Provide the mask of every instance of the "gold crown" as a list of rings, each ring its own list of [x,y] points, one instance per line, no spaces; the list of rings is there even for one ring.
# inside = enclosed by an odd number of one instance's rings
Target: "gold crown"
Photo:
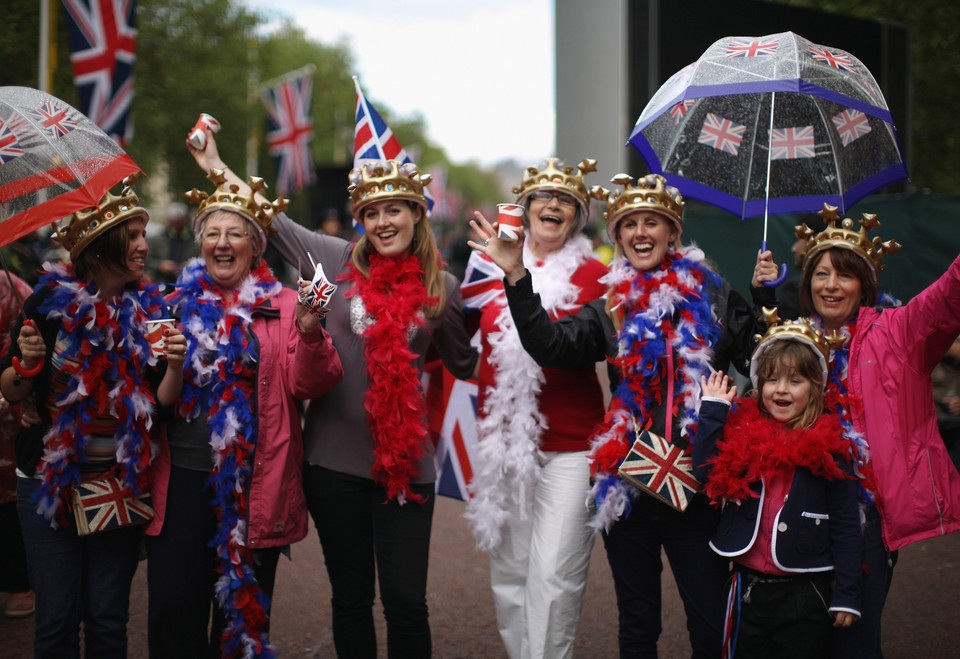
[[[389,199],[403,199],[416,202],[426,211],[429,207],[423,188],[430,183],[433,178],[428,174],[421,174],[418,166],[411,162],[404,163],[394,160],[365,162],[358,168],[350,170],[348,191],[351,195],[354,218],[359,217],[359,211],[365,206],[377,201]]]
[[[580,203],[585,222],[589,215],[589,200],[590,194],[584,181],[585,174],[596,171],[596,160],[583,158],[576,168],[567,166],[557,158],[548,158],[540,163],[539,167],[531,165],[525,169],[520,185],[511,189],[517,196],[516,203],[521,204],[532,193],[538,190],[559,190],[569,193]]]
[[[108,189],[96,206],[78,211],[71,215],[69,225],[59,224],[56,230],[56,235],[63,247],[69,251],[71,260],[75,259],[94,239],[108,230],[134,217],[141,216],[149,221],[149,215],[145,208],[140,205],[138,197],[131,188],[138,178],[137,173],[122,179],[123,187],[119,196],[113,196]]]
[[[255,198],[256,194],[266,189],[267,185],[261,177],[248,177],[250,192],[246,195],[239,194],[239,185],[227,183],[224,169],[211,169],[206,178],[218,186],[212,194],[194,189],[184,194],[190,203],[199,204],[193,230],[197,231],[205,217],[214,211],[223,210],[241,214],[255,223],[265,234],[277,232],[271,225],[276,213],[284,211],[290,201],[281,197],[273,202],[258,203]]]
[[[616,243],[615,231],[617,223],[622,216],[637,210],[651,210],[664,214],[673,221],[681,234],[684,228],[682,215],[685,201],[677,188],[666,185],[667,181],[662,175],[650,174],[638,179],[636,187],[632,185],[633,178],[626,174],[621,173],[611,179],[611,183],[624,186],[622,191],[613,191],[597,186],[590,191],[596,199],[607,199],[607,211],[602,215],[607,223],[607,233],[612,243]]]
[[[751,358],[750,377],[755,388],[757,384],[757,373],[759,366],[759,357],[775,340],[790,339],[803,341],[814,348],[820,358],[823,380],[823,384],[826,384],[831,347],[841,347],[845,339],[836,329],[828,336],[824,335],[822,331],[814,328],[808,319],[802,317],[794,321],[788,320],[781,321],[778,315],[776,307],[772,308],[762,307],[762,315],[768,330],[762,335],[754,335],[754,340],[758,341]]]
[[[854,220],[847,218],[841,219],[836,207],[825,203],[823,209],[817,213],[827,222],[827,229],[817,234],[804,223],[795,228],[797,239],[807,241],[803,257],[804,266],[812,261],[813,256],[822,251],[834,247],[840,247],[851,249],[865,260],[873,272],[875,282],[879,273],[888,267],[881,262],[885,255],[893,255],[901,249],[902,245],[893,240],[882,242],[877,235],[870,241],[866,232],[881,225],[876,214],[863,213],[859,222],[860,226],[859,231],[854,230]]]

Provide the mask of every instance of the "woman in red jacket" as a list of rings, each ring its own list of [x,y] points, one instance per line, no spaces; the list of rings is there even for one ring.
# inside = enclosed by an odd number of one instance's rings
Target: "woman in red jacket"
[[[194,227],[202,256],[187,263],[169,298],[188,341],[182,394],[166,421],[154,478],[155,519],[148,529],[149,647],[152,658],[205,657],[219,648],[221,656],[273,656],[268,637],[270,602],[280,552],[307,534],[307,510],[301,475],[303,452],[299,402],[325,393],[342,379],[342,366],[330,338],[293,290],[283,288],[261,258],[277,204],[258,205],[253,194],[264,186],[251,180],[253,190],[244,195],[229,187],[222,171],[213,170],[208,177],[220,186],[212,196],[195,190],[188,196],[200,205]]]

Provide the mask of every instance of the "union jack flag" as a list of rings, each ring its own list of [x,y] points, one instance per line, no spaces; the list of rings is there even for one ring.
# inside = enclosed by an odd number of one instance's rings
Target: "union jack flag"
[[[693,496],[700,490],[701,485],[692,474],[692,456],[684,454],[684,450],[668,442],[663,438],[648,431],[643,431],[638,434],[633,446],[619,468],[619,476],[666,504],[680,511],[685,510]]]
[[[776,53],[779,41],[775,40],[770,41],[756,40],[749,41],[735,40],[728,43],[725,57],[729,58],[736,57],[751,57],[763,55],[772,55]]]
[[[809,50],[814,60],[824,63],[834,68],[840,69],[855,73],[856,69],[852,60],[848,54],[842,52],[834,52],[818,46],[810,45]]]
[[[505,295],[502,282],[503,272],[490,258],[480,252],[472,251],[468,261],[461,287],[462,304],[465,312],[469,313],[480,310],[493,301],[500,297]]]
[[[389,160],[395,160],[401,163],[413,162],[412,160],[375,108],[365,98],[356,76],[354,76],[356,95],[355,135],[354,146],[354,167],[356,168],[367,162]],[[429,191],[424,187],[424,192],[428,205],[428,210],[432,210],[434,201]],[[354,219],[354,227],[359,233],[363,234],[363,227]]]
[[[70,115],[69,109],[63,107],[52,101],[48,101],[35,111],[29,112],[30,116],[38,122],[42,128],[50,132],[51,136],[58,139],[66,135],[77,127],[77,122]]]
[[[476,420],[478,393],[478,386],[475,380],[458,380],[443,367],[442,362],[436,360],[425,365],[422,380],[427,402],[429,430],[435,446],[434,460],[437,473],[436,493],[465,501],[469,498],[467,486],[472,479],[472,464],[477,444],[477,424]]]
[[[814,126],[801,126],[799,127],[777,128],[770,130],[770,156],[772,160],[785,159],[810,158],[815,157]]]
[[[737,157],[739,148],[745,132],[746,127],[708,112],[698,138],[698,142],[731,154]]]
[[[67,11],[73,75],[80,99],[78,109],[118,142],[122,147],[133,135],[133,124],[130,116],[133,94],[133,78],[132,71],[135,58],[137,32],[134,26],[136,6],[136,0],[62,0]]]
[[[128,492],[116,477],[84,482],[75,488],[73,498],[73,505],[78,534],[83,535],[118,528],[122,526],[150,522],[154,513],[149,492],[135,497]]]
[[[280,83],[261,91],[261,99],[267,110],[268,133],[267,137],[269,154],[274,157],[277,165],[277,189],[279,194],[287,196],[315,182],[315,175],[310,146],[313,136],[313,122],[310,111],[312,95],[313,68],[288,74]]]
[[[690,108],[695,104],[696,100],[683,100],[670,108],[670,114],[675,120],[675,125],[678,125],[681,118],[685,116]]]
[[[0,119],[0,165],[15,159],[25,153],[21,147],[15,134],[11,131],[6,122]]]
[[[832,121],[837,130],[843,146],[847,146],[857,139],[871,132],[871,129],[868,118],[864,113],[854,109],[847,109],[832,117]]]

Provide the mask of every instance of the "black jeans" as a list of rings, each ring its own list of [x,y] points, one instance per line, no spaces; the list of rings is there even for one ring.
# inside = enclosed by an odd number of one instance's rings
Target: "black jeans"
[[[810,659],[829,656],[833,619],[828,610],[831,597],[832,571],[784,577],[769,577],[741,568],[742,579],[739,628],[733,655],[736,659],[766,659],[773,657],[788,659]]]
[[[657,657],[657,643],[661,630],[661,548],[666,552],[685,610],[693,657],[697,659],[720,657],[724,608],[724,583],[728,576],[728,561],[712,551],[708,544],[716,530],[720,512],[711,507],[703,495],[695,496],[685,512],[681,513],[642,493],[634,500],[630,514],[616,522],[604,537],[604,544],[614,580],[619,614],[619,645],[621,658]]]
[[[148,644],[151,659],[167,659],[220,657],[220,638],[226,619],[215,600],[214,588],[218,575],[215,569],[215,549],[208,544],[215,537],[217,521],[208,486],[209,473],[172,467],[170,477],[163,527],[159,535],[147,538],[148,560]],[[272,598],[273,587],[281,547],[256,551],[254,573],[260,587],[268,599]]]
[[[309,509],[317,528],[332,590],[333,630],[337,657],[353,659],[375,657],[377,652],[373,615],[375,580],[378,580],[387,628],[387,654],[393,658],[412,659],[431,656],[431,642],[426,595],[428,557],[435,497],[433,484],[413,485],[413,491],[426,499],[425,504],[387,502],[385,490],[371,479],[357,477],[307,464],[304,470],[304,485]]]

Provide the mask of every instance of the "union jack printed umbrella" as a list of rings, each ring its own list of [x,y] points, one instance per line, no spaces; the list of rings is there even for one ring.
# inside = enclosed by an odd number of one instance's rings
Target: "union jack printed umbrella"
[[[122,179],[141,170],[116,142],[85,116],[60,99],[35,89],[22,87],[0,87],[0,245],[4,245],[44,225],[84,208],[95,206],[106,191]]]
[[[686,196],[709,203],[745,218],[771,214],[819,211],[825,202],[845,210],[871,192],[907,176],[891,116],[882,93],[870,71],[855,56],[835,48],[817,45],[789,31],[760,37],[727,37],[714,42],[697,61],[673,75],[654,95],[639,118],[628,142],[638,149],[652,172],[663,175]]]

